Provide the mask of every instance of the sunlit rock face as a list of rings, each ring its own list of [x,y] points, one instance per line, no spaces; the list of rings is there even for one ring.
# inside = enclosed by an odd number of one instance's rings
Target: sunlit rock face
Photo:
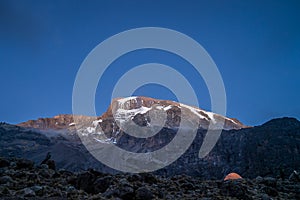
[[[39,129],[40,130],[64,130],[69,132],[69,135],[79,134],[80,138],[87,137],[93,137],[95,141],[105,143],[116,143],[120,140],[129,142],[125,140],[134,140],[128,143],[137,143],[140,139],[128,136],[137,129],[145,135],[149,129],[142,129],[138,127],[146,127],[154,129],[157,135],[144,140],[150,142],[151,146],[159,147],[167,143],[173,138],[174,134],[168,135],[166,129],[174,130],[180,127],[186,129],[221,129],[228,130],[245,128],[246,126],[237,120],[229,118],[195,107],[168,100],[162,100],[146,97],[130,97],[113,99],[110,105],[105,113],[98,117],[94,117],[77,115],[60,114],[51,118],[40,118],[36,120],[31,120],[19,124],[19,126]],[[185,124],[181,123],[184,118]]]
[[[212,123],[210,128],[215,129],[225,129],[225,130],[246,128],[247,127],[236,119],[229,118],[210,112],[204,110],[199,108],[187,105],[172,101],[164,100],[160,100],[147,97],[128,97],[126,98],[122,98],[114,99],[106,112],[100,117],[103,119],[109,118],[113,118],[117,121],[122,122],[131,120],[135,120],[138,124],[143,126],[151,124],[151,110],[154,115],[154,119],[160,117],[159,114],[163,112],[167,113],[166,114],[166,120],[165,127],[172,128],[179,127],[180,125],[181,118],[188,119],[191,123],[195,123],[199,124],[199,128],[207,129],[209,124]],[[224,126],[223,126],[222,121],[224,121]]]

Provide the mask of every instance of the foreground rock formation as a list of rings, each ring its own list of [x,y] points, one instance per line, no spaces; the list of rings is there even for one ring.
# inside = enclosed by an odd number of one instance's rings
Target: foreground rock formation
[[[62,169],[55,170],[49,168],[48,164],[37,165],[33,162],[29,160],[14,158],[0,158],[0,199],[84,199],[122,199],[127,200],[176,199],[249,199],[300,199],[300,182],[299,177],[282,180],[281,178],[267,177],[257,177],[254,179],[241,179],[224,181],[222,180],[202,180],[197,177],[192,177],[184,175],[180,175],[169,177],[164,177],[151,174],[116,174],[118,175],[105,174],[91,169],[87,171],[75,173]]]

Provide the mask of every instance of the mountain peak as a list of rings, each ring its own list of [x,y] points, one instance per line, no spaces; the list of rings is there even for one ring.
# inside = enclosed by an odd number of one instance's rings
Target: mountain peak
[[[142,121],[142,124],[150,124],[149,115],[149,111],[165,111],[167,115],[166,127],[170,128],[179,127],[181,117],[186,117],[192,123],[199,123],[199,128],[207,129],[211,121],[214,129],[239,129],[247,127],[238,120],[234,118],[228,118],[218,114],[212,112],[206,111],[200,108],[193,106],[186,105],[181,103],[168,100],[161,100],[148,97],[140,96],[131,96],[133,97],[117,98],[113,99],[113,100],[107,111],[100,117],[101,119],[112,118],[122,123],[131,120]],[[186,116],[181,116],[184,114],[180,111],[183,109]],[[224,121],[224,128],[222,125],[221,121]]]
[[[156,125],[155,120],[151,120],[150,113],[159,113],[154,116],[159,119],[163,117],[158,114],[164,112],[166,115],[166,122],[163,127],[170,128],[178,128],[180,125],[181,118],[184,117],[191,123],[199,124],[199,128],[207,129],[211,123],[213,129],[239,129],[247,127],[238,120],[234,118],[228,118],[218,114],[203,110],[203,109],[168,100],[163,100],[142,96],[130,96],[132,97],[118,98],[113,99],[106,112],[99,117],[91,117],[78,115],[74,116],[70,114],[60,114],[50,118],[39,118],[36,120],[31,120],[18,124],[18,126],[33,128],[44,130],[51,129],[57,130],[64,129],[74,129],[75,123],[88,122],[87,124],[99,125],[104,129],[106,133],[115,131],[120,129],[114,126],[123,123],[134,122],[141,126],[145,126]],[[222,126],[222,121],[224,121],[224,126]],[[73,120],[75,116],[77,120]],[[186,112],[182,112],[183,109]]]

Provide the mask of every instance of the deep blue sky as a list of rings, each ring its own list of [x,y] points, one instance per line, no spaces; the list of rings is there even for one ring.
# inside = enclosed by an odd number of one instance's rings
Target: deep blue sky
[[[290,116],[300,118],[300,17],[300,1],[221,1],[103,1],[0,1],[0,82],[1,88],[0,121],[16,123],[40,117],[53,116],[60,113],[72,113],[72,92],[75,76],[83,60],[92,49],[102,41],[115,34],[128,29],[150,26],[170,28],[181,32],[191,37],[200,43],[211,56],[219,68],[225,84],[227,96],[227,116],[237,118],[244,123],[250,125],[258,125],[272,118],[284,116]],[[187,70],[188,63],[173,55],[166,52],[152,50],[132,52],[122,57],[112,64],[98,88],[96,98],[98,115],[106,110],[109,103],[110,93],[113,85],[124,72],[134,66],[149,62],[156,62],[170,65],[185,74],[192,84],[199,83],[196,89],[200,107],[210,110],[210,101],[207,89],[202,79],[195,75],[192,70]],[[165,99],[174,99],[174,95],[169,91],[156,85],[149,85],[139,89],[136,94]]]

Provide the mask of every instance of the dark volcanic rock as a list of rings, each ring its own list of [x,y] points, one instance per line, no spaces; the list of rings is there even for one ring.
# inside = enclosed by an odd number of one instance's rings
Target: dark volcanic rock
[[[49,169],[55,170],[56,168],[55,161],[53,160],[48,160],[46,163],[47,166],[48,164]]]
[[[3,176],[1,177],[0,178],[0,184],[7,184],[13,182],[13,179],[9,176]]]
[[[19,169],[32,169],[34,165],[34,162],[29,160],[23,159],[22,160],[18,160],[16,163],[16,168]]]
[[[149,200],[153,199],[154,196],[153,195],[151,191],[146,187],[141,187],[137,189],[136,192],[136,200]]]
[[[300,182],[300,176],[299,172],[298,172],[294,170],[290,176],[289,177],[289,181],[296,182]]]
[[[79,189],[81,189],[89,193],[94,193],[94,186],[93,184],[96,178],[95,175],[89,172],[83,172],[85,173],[80,173],[77,177],[77,179],[75,187]]]
[[[0,168],[9,166],[10,162],[9,164],[9,161],[3,158],[0,158]]]
[[[214,181],[208,180],[204,181],[198,178],[184,175],[169,177],[169,178],[158,176],[152,174],[148,176],[145,174],[141,175],[129,174],[108,175],[92,170],[78,173],[74,173],[63,170],[54,171],[48,168],[42,168],[38,166],[31,169],[27,168],[17,168],[13,163],[28,161],[16,158],[7,158],[9,165],[5,167],[1,168],[0,175],[0,199],[131,199],[140,200],[163,199],[227,199],[277,199],[281,200],[290,199],[299,199],[300,195],[300,183],[269,177],[263,177],[251,180],[247,179],[243,179],[223,181],[219,180]],[[49,174],[57,174],[50,177],[39,176],[42,170]]]
[[[221,194],[225,196],[234,197],[238,198],[239,199],[249,200],[252,199],[251,196],[250,192],[249,192],[246,184],[245,184],[243,180],[228,180],[223,183],[221,187]]]
[[[97,193],[102,193],[106,191],[110,185],[112,180],[112,177],[110,176],[107,176],[103,177],[97,178],[93,184],[94,186],[94,192]]]

